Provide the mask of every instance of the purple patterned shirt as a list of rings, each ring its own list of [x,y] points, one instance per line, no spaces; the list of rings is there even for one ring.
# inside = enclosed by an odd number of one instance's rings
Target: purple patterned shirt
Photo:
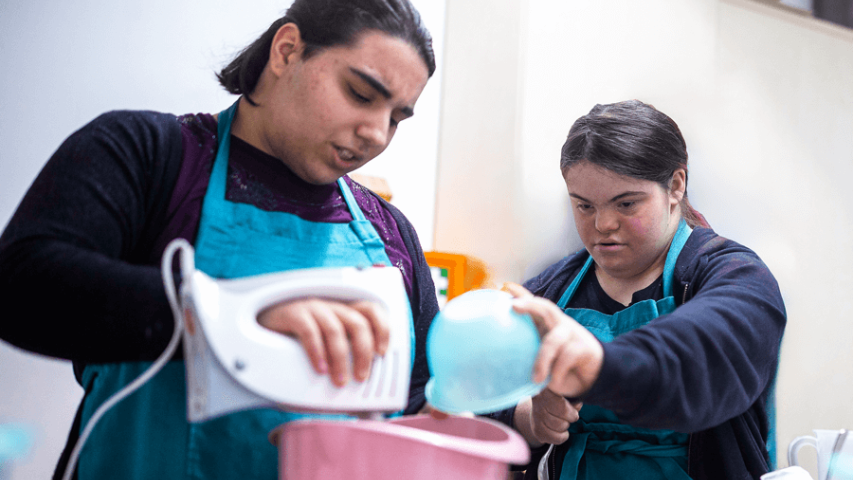
[[[293,173],[283,162],[232,135],[225,197],[230,201],[249,204],[265,210],[292,213],[305,220],[316,222],[341,223],[353,221],[337,183],[317,186],[306,182]],[[160,255],[171,238],[182,237],[192,242],[197,234],[204,197],[217,151],[217,121],[211,114],[189,114],[180,117],[183,143],[183,160],[167,212],[167,223],[158,240],[158,251]],[[403,275],[408,293],[412,293],[412,263],[393,216],[383,205],[382,201],[365,187],[345,177],[356,201],[383,241],[386,252],[393,265],[400,269]]]

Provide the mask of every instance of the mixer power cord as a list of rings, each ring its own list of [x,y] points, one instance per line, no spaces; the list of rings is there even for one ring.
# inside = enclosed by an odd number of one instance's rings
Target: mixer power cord
[[[187,274],[194,271],[194,251],[192,245],[184,239],[178,238],[169,243],[165,250],[161,263],[161,272],[166,293],[174,319],[174,330],[169,343],[161,355],[138,377],[129,384],[111,396],[99,407],[88,421],[71,454],[62,479],[71,480],[73,473],[76,469],[78,459],[84,445],[98,421],[115,405],[137,390],[158,373],[174,354],[179,343],[184,323],[172,272],[173,258],[177,251],[181,250],[180,263],[181,278],[186,278]]]

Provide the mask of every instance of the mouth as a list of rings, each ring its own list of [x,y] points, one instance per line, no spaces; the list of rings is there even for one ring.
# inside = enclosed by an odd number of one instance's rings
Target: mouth
[[[624,244],[616,242],[597,242],[596,247],[602,250],[607,251],[617,250],[624,247]]]
[[[338,146],[334,146],[338,159],[345,163],[359,163],[363,161],[364,156],[359,154],[352,150]]]

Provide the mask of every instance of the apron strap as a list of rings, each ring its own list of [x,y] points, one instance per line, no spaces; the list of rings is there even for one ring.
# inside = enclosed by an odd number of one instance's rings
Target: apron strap
[[[363,213],[357,203],[349,187],[342,176],[337,181],[338,184],[344,199],[352,216],[354,221],[365,221],[366,219]]]
[[[218,124],[217,128],[219,143],[216,157],[208,186],[211,197],[217,200],[221,200],[225,198],[226,179],[227,175],[228,156],[230,151],[230,138],[232,121],[237,111],[239,100],[237,100],[227,109],[219,113],[218,120]]]
[[[672,297],[673,293],[674,269],[680,253],[692,232],[692,228],[687,225],[686,221],[682,218],[670,246],[666,259],[663,272],[663,298]]]
[[[567,289],[560,298],[557,304],[564,311],[569,301],[573,296],[583,278],[589,269],[593,262],[593,256],[590,254],[587,260],[581,269]]]

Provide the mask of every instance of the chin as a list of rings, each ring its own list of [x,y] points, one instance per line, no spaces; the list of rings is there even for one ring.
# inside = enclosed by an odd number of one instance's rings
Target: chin
[[[341,177],[347,173],[346,171],[342,173],[330,171],[316,172],[307,172],[303,175],[298,175],[305,181],[313,185],[327,185],[336,182]]]
[[[606,256],[599,256],[598,258],[594,257],[595,263],[607,273],[611,275],[617,275],[629,270],[629,266],[619,259]]]

